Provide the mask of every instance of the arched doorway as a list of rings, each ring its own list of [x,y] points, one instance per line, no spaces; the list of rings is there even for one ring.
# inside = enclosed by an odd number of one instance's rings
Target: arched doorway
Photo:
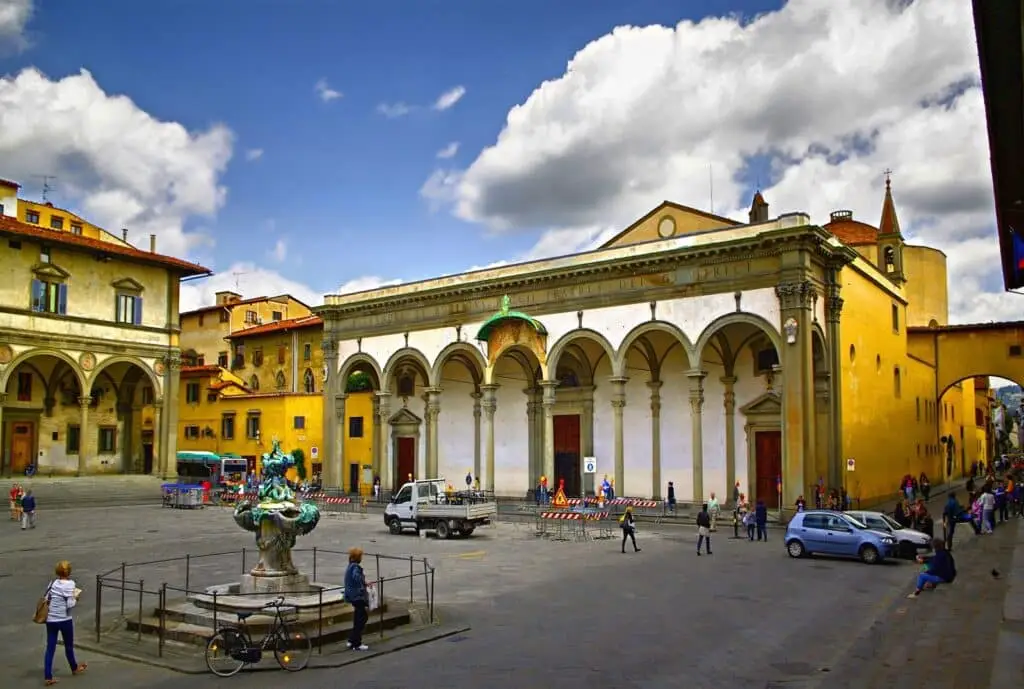
[[[547,476],[549,486],[553,491],[557,486],[553,478],[553,467],[546,467],[547,455],[545,447],[547,420],[541,383],[544,379],[541,364],[536,354],[526,346],[516,345],[501,351],[492,365],[490,383],[484,386],[483,412],[490,415],[489,423],[494,443],[488,446],[485,439],[485,451],[494,453],[487,460],[483,469],[485,484],[492,490],[506,494],[513,494],[525,487],[527,491],[534,489],[532,474]],[[531,457],[535,468],[531,473]]]
[[[556,382],[552,440],[554,457],[553,485],[557,487],[563,479],[567,495],[594,495],[596,474],[583,474],[583,457],[589,456],[598,457],[595,447],[595,414],[610,412],[610,402],[601,410],[595,410],[595,396],[600,387],[606,387],[614,374],[615,352],[610,343],[599,333],[583,328],[568,333],[552,347],[548,362],[549,370],[554,372],[552,378]],[[603,453],[606,471],[611,469],[612,447],[608,446]],[[539,468],[534,457],[531,474],[537,481]],[[535,405],[539,390],[534,392],[533,400]]]
[[[381,368],[373,358],[364,354],[356,354],[344,362],[339,371],[338,384],[332,413],[337,421],[337,457],[326,459],[332,466],[328,472],[327,485],[337,485],[351,493],[369,494],[375,479],[382,478],[382,488],[386,486],[381,475],[381,451],[380,416]],[[313,472],[323,471],[323,464],[314,461]]]
[[[103,362],[90,376],[91,396],[93,403],[89,417],[90,423],[96,430],[93,438],[86,437],[90,453],[94,453],[97,472],[136,473],[152,474],[155,468],[157,421],[155,407],[158,389],[158,383],[153,373],[143,364],[135,360],[116,357]]]
[[[781,400],[778,390],[781,376],[779,336],[770,324],[761,317],[746,313],[734,313],[717,319],[706,328],[698,343],[701,370],[706,371],[704,399],[718,407],[705,418],[704,451],[706,455],[723,457],[725,461],[706,470],[706,479],[731,501],[737,481],[750,500],[763,500],[768,507],[779,507],[779,484],[784,478]],[[802,483],[804,477],[789,477]]]
[[[922,462],[930,477],[940,476],[947,481],[959,476],[968,476],[981,473],[982,467],[1004,454],[1015,454],[1022,451],[1024,438],[1024,407],[1019,396],[1011,395],[1000,396],[997,391],[1000,386],[1013,384],[1020,387],[1021,383],[993,375],[982,374],[964,378],[948,386],[931,406],[931,413],[924,423],[930,426],[931,435]]]
[[[396,491],[407,481],[435,477],[428,476],[427,452],[436,436],[436,391],[430,387],[430,366],[423,354],[414,348],[404,348],[393,355],[385,367],[384,374],[384,387],[391,395],[392,408],[387,419],[388,430],[387,447],[390,457],[389,470],[392,478],[391,489]],[[429,413],[432,423],[424,424],[424,419]]]
[[[625,405],[622,409],[625,451],[623,483],[616,477],[617,494],[667,496],[668,483],[672,482],[678,500],[699,500],[704,489],[694,492],[694,486],[701,483],[701,452],[694,453],[693,423],[688,423],[692,416],[691,393],[692,345],[683,333],[672,324],[654,321],[639,326],[625,337],[619,349],[618,376],[626,382],[611,381],[610,387],[622,386]],[[601,407],[614,409],[615,400],[599,392]],[[612,423],[603,423],[605,428],[613,427]]]
[[[72,474],[85,471],[87,455],[83,454],[83,441],[88,435],[88,429],[83,431],[82,416],[83,408],[87,409],[91,401],[81,396],[83,374],[79,363],[59,351],[34,350],[13,360],[7,370],[0,396],[0,472],[8,476],[24,474],[27,467],[33,463],[41,474]]]
[[[460,487],[466,473],[471,474],[473,479],[482,482],[482,386],[487,362],[479,350],[466,342],[454,342],[441,351],[434,364],[431,376],[439,397],[438,412],[437,462],[439,475],[447,477],[456,487]],[[472,431],[466,430],[472,422]]]

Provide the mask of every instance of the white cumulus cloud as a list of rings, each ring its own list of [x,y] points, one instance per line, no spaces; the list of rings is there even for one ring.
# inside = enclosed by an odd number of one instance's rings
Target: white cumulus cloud
[[[264,150],[260,148],[253,148],[246,150],[245,157],[247,161],[252,162],[259,160],[264,156]]]
[[[275,242],[274,246],[270,252],[270,257],[276,262],[280,263],[285,261],[288,255],[288,248],[287,239],[281,238]]]
[[[460,145],[459,141],[453,141],[437,152],[436,157],[440,159],[452,159],[458,152]]]
[[[27,25],[32,16],[34,9],[32,0],[0,0],[0,53],[11,51],[19,51],[28,46],[28,40],[25,34]]]
[[[0,176],[22,182],[30,195],[35,174],[57,175],[50,197],[56,204],[76,210],[107,229],[129,228],[132,237],[157,234],[159,251],[186,257],[192,248],[209,244],[211,239],[197,232],[185,232],[185,221],[192,216],[212,216],[224,205],[227,190],[219,181],[232,155],[233,134],[225,125],[213,125],[208,130],[191,132],[179,123],[161,121],[142,110],[126,96],[107,94],[86,70],[54,81],[31,67],[14,76],[0,77]]]
[[[675,26],[620,27],[585,46],[571,59],[562,77],[541,83],[527,100],[510,111],[501,134],[464,170],[435,170],[420,191],[432,204],[451,203],[455,215],[499,231],[533,231],[550,227],[535,251],[563,252],[589,246],[667,199],[707,210],[711,167],[716,211],[744,219],[749,190],[759,175],[773,214],[804,209],[821,225],[833,209],[853,209],[857,218],[877,225],[882,201],[884,169],[892,168],[894,193],[904,232],[910,240],[938,247],[949,255],[952,318],[959,321],[1017,319],[1023,302],[1002,292],[993,219],[986,132],[970,3],[875,0],[791,0],[782,9],[753,18],[727,17],[682,22]]]
[[[433,109],[440,111],[444,111],[449,109],[459,102],[463,98],[466,93],[466,89],[463,85],[458,85],[442,93],[436,100],[433,105]]]
[[[393,103],[379,103],[376,109],[378,113],[389,119],[398,119],[404,117],[414,111],[415,107],[403,102],[397,102]]]
[[[314,84],[314,93],[324,102],[329,102],[343,97],[343,93],[330,87],[326,79],[321,78]]]

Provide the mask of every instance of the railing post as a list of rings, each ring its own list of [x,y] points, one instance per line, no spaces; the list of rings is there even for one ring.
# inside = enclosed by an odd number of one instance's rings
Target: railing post
[[[241,571],[244,575],[246,567],[246,548],[243,547],[241,553],[242,557],[241,562]]]
[[[125,596],[126,574],[126,563],[122,562],[121,565],[121,602],[120,613],[121,617],[124,617],[125,611]]]
[[[213,595],[213,630],[215,634],[218,630],[219,632],[218,625],[218,604],[217,606],[218,598],[218,594],[215,588]]]
[[[190,589],[190,554],[187,553],[185,556],[186,569],[185,576],[185,583],[186,597]]]
[[[322,656],[323,632],[323,588],[319,588],[318,626],[318,638],[317,642],[318,650],[318,654]]]
[[[412,604],[414,599],[414,558],[411,554],[409,557],[409,603]]]
[[[379,622],[379,630],[380,638],[384,639],[384,592],[383,585],[384,581],[378,571],[378,600]]]
[[[427,559],[424,556],[423,561],[423,570],[425,593],[425,599],[429,604],[430,596],[430,585],[428,573],[428,567],[429,567]]]
[[[317,568],[318,565],[317,548],[315,545],[313,548],[313,580],[317,582]],[[322,600],[322,593],[321,598]]]
[[[141,642],[142,630],[144,583],[144,579],[139,579],[139,596],[137,622],[138,623],[137,630],[137,641]]]
[[[160,599],[158,643],[158,654],[161,658],[163,654],[165,640],[166,620],[167,586],[166,582],[161,586]]]
[[[436,570],[435,568],[431,567],[430,574],[430,602],[429,606],[430,612],[430,623],[434,624],[434,594]]]
[[[96,599],[95,622],[95,630],[97,643],[100,643],[101,631],[102,598],[103,579],[97,574],[96,581]]]
[[[378,552],[375,556],[376,566],[376,570],[375,575],[376,573],[377,578],[381,578],[380,561],[380,555]]]

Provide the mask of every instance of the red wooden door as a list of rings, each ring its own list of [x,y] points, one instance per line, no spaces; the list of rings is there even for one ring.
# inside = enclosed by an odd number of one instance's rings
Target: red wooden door
[[[415,438],[411,437],[399,437],[397,440],[397,453],[396,464],[397,472],[395,478],[395,491],[410,480],[410,474],[415,481],[416,475]]]
[[[554,480],[548,483],[552,490],[557,490],[560,478],[565,480],[565,491],[568,496],[578,496],[581,490],[580,479],[580,446],[581,424],[579,415],[555,415],[554,420],[554,443],[555,473]]]
[[[782,470],[781,431],[756,431],[755,436],[756,482],[756,500],[763,500],[767,507],[779,507],[779,497],[777,489],[777,482]]]
[[[26,467],[32,462],[34,441],[33,434],[34,424],[27,422],[14,422],[11,426],[11,471],[15,474],[23,473]]]

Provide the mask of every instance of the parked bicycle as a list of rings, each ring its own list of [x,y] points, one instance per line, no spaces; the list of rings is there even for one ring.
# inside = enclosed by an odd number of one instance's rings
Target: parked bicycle
[[[209,639],[205,655],[207,666],[212,673],[221,677],[229,677],[236,674],[247,665],[251,665],[261,662],[264,652],[272,651],[281,669],[294,672],[302,670],[307,666],[312,650],[310,639],[300,628],[288,626],[298,620],[298,610],[291,606],[284,606],[284,597],[279,597],[262,609],[274,611],[274,618],[267,633],[259,643],[254,643],[245,621],[255,613],[251,612],[237,612],[238,625],[229,625],[221,628]]]
[[[29,463],[25,468],[24,472],[26,477],[33,477],[37,472],[37,465],[34,463]]]

